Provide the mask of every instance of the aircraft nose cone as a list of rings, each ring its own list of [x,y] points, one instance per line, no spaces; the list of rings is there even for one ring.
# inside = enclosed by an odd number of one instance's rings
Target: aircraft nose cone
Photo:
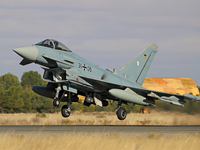
[[[37,59],[39,51],[38,50],[36,46],[28,46],[24,47],[21,47],[13,49],[14,53],[15,52],[22,57],[32,61],[35,61]]]

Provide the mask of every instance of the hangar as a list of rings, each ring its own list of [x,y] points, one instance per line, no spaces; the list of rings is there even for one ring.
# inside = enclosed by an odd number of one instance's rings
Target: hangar
[[[199,90],[195,82],[190,78],[154,78],[146,77],[143,83],[143,87],[148,89],[153,90],[159,91],[172,93],[177,94],[184,95],[182,94],[187,94],[200,95]]]

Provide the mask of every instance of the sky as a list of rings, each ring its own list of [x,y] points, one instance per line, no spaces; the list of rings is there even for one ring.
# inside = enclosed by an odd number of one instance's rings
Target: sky
[[[6,1],[0,0],[0,75],[10,72],[15,75],[20,79],[24,72],[32,70],[37,71],[42,75],[43,71],[39,65],[32,64],[24,66],[19,65],[22,58],[11,50],[15,48],[34,44],[48,38],[54,39],[59,41],[66,45],[70,50],[84,58],[106,69],[107,68],[111,70],[114,68],[119,69],[152,43],[157,44],[159,48],[149,71],[146,77],[169,77],[177,78],[182,77],[187,78],[191,78],[195,81],[197,85],[200,85],[200,12],[199,8],[200,4],[200,0],[167,0],[163,1],[157,0],[104,0],[69,0],[28,0]]]

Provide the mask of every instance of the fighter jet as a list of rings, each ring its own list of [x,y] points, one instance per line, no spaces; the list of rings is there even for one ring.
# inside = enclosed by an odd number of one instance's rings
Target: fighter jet
[[[200,97],[195,96],[188,94],[181,95],[149,90],[142,87],[143,82],[145,78],[156,53],[158,48],[157,44],[152,44],[143,51],[119,70],[113,68],[113,72],[110,72],[86,60],[72,52],[70,49],[63,44],[53,39],[47,39],[31,46],[29,46],[16,48],[12,50],[24,59],[19,63],[22,65],[26,65],[33,63],[41,65],[44,70],[43,79],[48,82],[47,86],[33,86],[32,89],[37,94],[47,97],[52,98],[54,106],[59,106],[60,102],[66,102],[67,104],[62,107],[61,111],[62,117],[69,117],[71,112],[70,106],[72,102],[78,102],[78,95],[85,96],[84,105],[90,106],[92,104],[102,107],[108,105],[108,99],[118,101],[118,104],[116,109],[116,113],[119,120],[123,120],[126,118],[127,114],[126,110],[120,105],[130,103],[147,106],[155,106],[155,100],[158,100],[170,103],[175,105],[182,106],[186,103],[185,99],[200,101]]]

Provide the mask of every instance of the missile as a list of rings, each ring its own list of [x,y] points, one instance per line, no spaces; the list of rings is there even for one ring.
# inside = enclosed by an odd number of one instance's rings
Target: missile
[[[155,102],[153,100],[149,100],[144,97],[140,95],[139,95],[130,89],[128,88],[124,89],[126,90],[117,89],[113,89],[109,90],[110,95],[114,96],[114,97],[119,99],[122,100],[129,102],[138,104],[143,105],[153,105]]]
[[[86,96],[85,98],[85,102],[89,104],[93,104],[94,102],[93,98],[89,96]]]
[[[176,98],[178,97],[172,96],[168,97],[162,96],[163,97],[159,98],[159,100],[170,103],[171,104],[178,105],[179,106],[183,106],[184,108],[184,104],[179,102],[180,99]]]
[[[189,94],[184,94],[183,97],[184,95],[185,99],[190,99],[200,101],[200,97]]]

